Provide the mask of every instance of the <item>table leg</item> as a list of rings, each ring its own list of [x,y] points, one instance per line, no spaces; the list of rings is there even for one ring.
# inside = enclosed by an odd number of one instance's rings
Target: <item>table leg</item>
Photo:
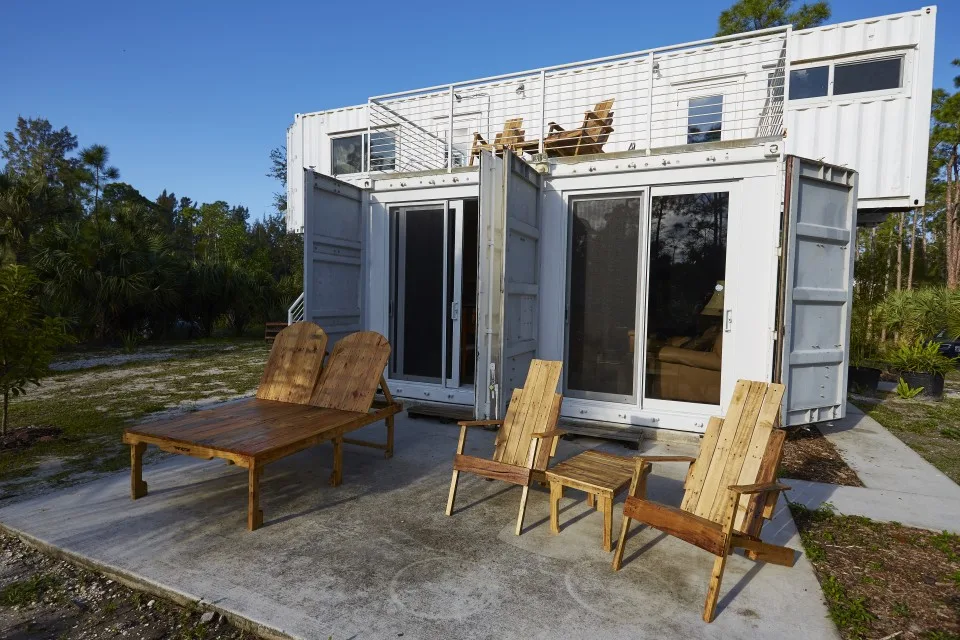
[[[607,552],[612,551],[612,505],[613,499],[612,495],[601,495],[599,499],[600,501],[600,507],[603,512],[603,550]]]
[[[142,460],[146,447],[146,443],[139,442],[130,445],[131,449],[131,498],[135,500],[142,497],[146,496],[148,491],[147,483],[142,480]]]
[[[560,500],[563,496],[563,485],[557,481],[550,481],[550,528],[552,533],[556,534],[560,532],[559,523],[559,506]]]
[[[589,508],[595,509],[596,507],[596,496],[592,493],[588,493],[587,496],[587,504]]]
[[[335,487],[340,485],[342,481],[342,450],[343,441],[342,437],[333,438],[333,469],[330,478],[330,485]]]
[[[260,481],[262,474],[262,467],[251,460],[248,469],[248,530],[253,531],[257,529],[262,525],[263,519],[263,513],[259,506],[260,490]]]

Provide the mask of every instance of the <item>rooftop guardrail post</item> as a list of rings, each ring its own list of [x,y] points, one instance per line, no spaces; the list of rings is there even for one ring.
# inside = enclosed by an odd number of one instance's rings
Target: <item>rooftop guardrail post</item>
[[[540,73],[541,96],[540,97],[540,119],[539,117],[540,127],[539,148],[538,150],[540,154],[544,154],[544,141],[546,133],[545,121],[545,108],[546,86],[545,81],[546,71],[541,68]]]
[[[454,119],[454,110],[455,96],[454,85],[449,85],[449,114],[447,138],[447,169],[448,173],[452,172],[453,164],[453,141]]]

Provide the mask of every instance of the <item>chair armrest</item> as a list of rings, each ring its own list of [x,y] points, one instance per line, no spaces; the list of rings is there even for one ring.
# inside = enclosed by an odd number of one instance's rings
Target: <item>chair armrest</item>
[[[660,349],[657,355],[659,362],[680,364],[696,368],[719,371],[721,370],[721,358],[712,352],[703,352],[690,349],[686,349],[678,347],[667,346]]]
[[[785,491],[790,489],[790,487],[776,482],[761,483],[748,485],[729,485],[727,489],[737,494],[745,495],[778,491]]]
[[[637,457],[647,463],[652,462],[683,462],[694,463],[697,459],[696,457],[688,456],[639,456]]]
[[[544,439],[554,437],[560,437],[565,436],[567,432],[560,430],[556,429],[552,429],[545,432],[533,433],[530,437]]]
[[[550,122],[549,124],[548,122],[548,131],[551,132],[561,132],[565,131],[561,126],[554,122]]]
[[[458,425],[462,427],[480,427],[487,426],[502,425],[503,420],[471,420],[467,421],[459,421]]]

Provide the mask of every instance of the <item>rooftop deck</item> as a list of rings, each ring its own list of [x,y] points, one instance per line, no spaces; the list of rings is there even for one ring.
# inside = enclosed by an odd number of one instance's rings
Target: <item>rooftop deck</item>
[[[474,164],[478,149],[508,147],[520,153],[564,157],[733,140],[777,136],[783,133],[784,96],[788,93],[790,26],[707,40],[417,90],[371,97],[367,106],[368,141],[364,161],[365,173],[380,173],[449,170]]]

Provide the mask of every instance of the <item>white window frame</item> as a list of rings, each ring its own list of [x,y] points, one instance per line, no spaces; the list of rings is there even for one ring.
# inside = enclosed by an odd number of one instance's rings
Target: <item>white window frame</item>
[[[349,177],[362,176],[371,172],[368,165],[370,152],[368,135],[368,128],[333,132],[327,134],[328,141],[329,165],[330,175],[336,177],[345,176]],[[357,172],[338,174],[334,172],[333,145],[335,140],[354,137],[360,136],[362,149],[361,170]],[[395,125],[375,127],[369,130],[370,133],[393,133],[395,150],[394,155],[394,170],[399,165],[400,151],[400,128]]]
[[[913,76],[913,49],[897,49],[899,50],[880,51],[836,58],[811,60],[803,62],[791,63],[790,72],[811,68],[828,66],[828,74],[827,95],[796,99],[791,99],[787,95],[787,102],[801,106],[812,105],[820,103],[851,102],[862,100],[873,100],[890,96],[910,95]],[[834,94],[835,66],[901,58],[901,71],[900,86],[896,88],[844,94]]]
[[[676,112],[675,123],[677,132],[674,144],[688,146],[688,135],[690,100],[718,96],[722,96],[722,107],[720,137],[721,141],[741,138],[742,130],[742,106],[745,74],[735,74],[735,76],[718,79],[698,81],[694,83],[679,83],[673,87]]]

